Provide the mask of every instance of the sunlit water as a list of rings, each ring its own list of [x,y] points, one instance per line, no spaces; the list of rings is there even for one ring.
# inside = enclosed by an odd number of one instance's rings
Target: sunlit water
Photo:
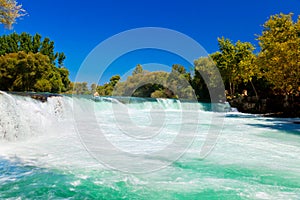
[[[52,97],[45,104],[27,97],[23,97],[2,93],[0,99],[0,199],[300,199],[300,125],[292,122],[300,119],[284,119],[264,118],[257,116],[231,112],[227,113],[210,112],[208,104],[191,103],[160,99],[148,101],[132,101],[127,104],[116,101],[102,101],[96,102],[86,98]],[[91,135],[94,127],[88,119],[93,119],[100,126],[94,132],[101,130],[114,148],[132,155],[145,155],[145,159],[138,163],[133,163],[121,154],[109,155],[111,159],[101,161],[91,154],[88,143],[84,141],[84,129]],[[146,157],[157,152],[161,152],[176,140],[179,133],[186,135],[185,140],[191,143],[188,147],[179,145],[173,152],[183,153],[176,160],[164,153],[160,156]],[[211,152],[202,160],[201,150],[208,136],[221,129]],[[75,107],[80,115],[73,114]],[[93,107],[93,115],[88,111]],[[111,150],[103,150],[103,155]]]

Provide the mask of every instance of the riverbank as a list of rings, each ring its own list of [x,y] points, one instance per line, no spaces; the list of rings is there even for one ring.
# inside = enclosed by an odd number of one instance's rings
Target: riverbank
[[[57,96],[61,96],[63,95],[52,93],[44,93],[28,92],[7,92],[5,93],[11,94],[23,96],[28,96],[32,98],[33,99],[38,100],[42,102],[46,102],[49,97]]]
[[[300,97],[298,96],[283,96],[276,95],[266,98],[260,98],[253,96],[252,97],[248,96],[242,96],[237,98],[231,99],[228,100],[229,104],[233,107],[237,108],[239,112],[255,114],[261,114],[262,116],[271,117],[294,118],[300,117]]]

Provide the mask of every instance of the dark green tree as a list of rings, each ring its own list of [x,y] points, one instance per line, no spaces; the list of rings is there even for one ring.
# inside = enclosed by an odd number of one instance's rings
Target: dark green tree
[[[24,32],[20,35],[19,39],[20,37],[20,43],[19,50],[17,51],[22,51],[27,53],[29,52],[33,52],[33,48],[32,37],[30,34]],[[45,53],[44,55],[46,55]]]
[[[63,53],[58,53],[58,66],[61,67],[63,66],[63,63],[66,58],[65,54],[62,52]]]
[[[40,35],[37,33],[33,36],[32,41],[32,47],[31,51],[34,53],[38,53],[41,47],[41,37],[42,39],[41,35]]]
[[[58,67],[63,67],[63,63],[66,58],[66,57],[64,53],[59,53],[54,51],[54,41],[52,41],[48,38],[42,39],[41,35],[37,34],[33,36],[27,33],[22,33],[19,35],[15,33],[8,35],[4,35],[0,37],[0,55],[4,55],[8,53],[16,53],[20,51],[24,51],[26,53],[32,52],[33,53],[40,53],[49,57],[50,61],[54,64],[57,60]]]

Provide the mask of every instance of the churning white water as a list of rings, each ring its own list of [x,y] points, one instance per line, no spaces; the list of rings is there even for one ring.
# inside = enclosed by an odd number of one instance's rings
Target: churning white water
[[[225,199],[300,199],[300,126],[292,122],[300,119],[281,119],[267,118],[235,112],[223,113],[209,111],[211,105],[168,99],[141,99],[133,98],[125,103],[120,99],[113,98],[102,101],[94,101],[90,98],[76,97],[51,97],[45,103],[26,97],[8,94],[0,92],[0,198],[52,198],[81,199],[85,198],[98,199],[191,199],[200,198]]]

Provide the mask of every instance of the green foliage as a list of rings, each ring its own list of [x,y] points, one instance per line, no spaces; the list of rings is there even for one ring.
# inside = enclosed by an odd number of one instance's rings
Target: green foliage
[[[32,47],[31,51],[34,53],[35,53],[39,52],[41,45],[41,37],[42,39],[41,35],[40,35],[36,33],[32,38]]]
[[[67,92],[65,91],[69,90],[70,81],[69,78],[69,70],[65,68],[61,67],[62,68],[57,68],[55,69],[59,72],[61,79],[62,84],[61,91],[62,92]]]
[[[33,36],[27,33],[23,33],[19,35],[15,33],[8,35],[4,35],[0,37],[0,68],[1,72],[0,77],[0,90],[21,91],[49,92],[58,93],[67,91],[69,87],[70,81],[68,77],[70,72],[67,69],[62,67],[65,57],[64,53],[54,53],[54,42],[47,38],[45,38],[42,42],[41,35],[37,34]],[[55,67],[55,63],[58,56],[58,63],[60,68]]]
[[[65,69],[59,69],[54,66],[50,61],[49,57],[38,53],[26,53],[22,51],[16,53],[9,53],[5,55],[0,56],[0,90],[21,91],[51,92],[55,93],[59,93],[65,90],[67,86],[68,82],[68,71]]]
[[[50,81],[49,81],[45,79],[41,79],[39,80],[35,83],[34,88],[38,91],[42,92],[46,92],[51,91],[52,87]]]
[[[224,82],[226,87],[229,87],[230,96],[234,96],[237,88],[239,84],[244,83],[251,81],[254,76],[257,76],[259,71],[257,67],[254,63],[255,57],[254,53],[253,55],[254,48],[252,44],[248,42],[241,42],[239,41],[234,44],[228,39],[223,38],[218,38],[219,48],[220,52],[217,52],[211,55],[212,58],[215,62],[221,73]]]
[[[215,70],[215,65],[213,61],[208,57],[200,57],[200,58],[194,61],[194,76],[191,82],[193,88],[194,88],[197,98],[203,100],[207,99],[206,100],[210,99],[210,96],[208,86],[212,87],[216,87],[217,85],[217,76]]]
[[[177,76],[181,76],[180,77],[185,79],[189,82],[191,82],[191,74],[186,71],[185,67],[179,64],[173,64],[172,67],[171,75],[173,73],[177,74]]]
[[[121,77],[118,75],[116,75],[112,77],[111,76],[109,84],[113,86],[113,87],[120,81]]]
[[[131,76],[128,76],[127,80],[124,82],[119,82],[116,86],[113,92],[113,95],[118,96],[125,96],[146,97],[150,97],[152,92],[153,92],[157,89],[159,89],[158,85],[153,82],[148,75],[150,73],[145,71],[144,71],[141,65],[137,65]],[[145,80],[145,76],[149,77],[149,80]]]
[[[151,98],[167,98],[168,97],[165,91],[160,89],[161,90],[155,90],[155,91],[151,93]]]
[[[292,18],[292,14],[284,15],[286,14],[280,14],[278,15],[271,16],[269,20],[264,24],[264,29],[261,36],[258,37],[260,48],[261,46],[261,51],[258,56],[257,64],[261,66],[263,72],[263,76],[267,79],[266,80],[272,84],[272,88],[275,94],[290,95],[295,94],[299,94],[300,82],[300,16],[295,23]]]
[[[168,74],[167,83],[166,82],[167,86],[165,89],[165,92],[170,91],[172,91],[172,95],[177,98],[184,99],[195,99],[195,94],[193,89],[191,85],[191,78],[192,80],[190,73],[186,72],[186,70],[183,65],[175,64],[173,66],[172,64],[172,69],[171,73]]]
[[[91,83],[91,93],[94,94],[96,92],[97,88],[97,84],[93,83],[92,85]]]
[[[195,69],[195,75],[194,79],[197,78],[201,78],[209,88],[214,88],[219,86],[218,71],[214,62],[210,57],[200,57],[200,58],[194,61]],[[203,82],[201,81],[196,81],[199,82]],[[201,77],[198,76],[200,75]],[[199,73],[196,73],[197,72]]]
[[[143,69],[141,65],[139,64],[138,64],[132,74],[133,75],[135,75],[143,73],[144,70]]]
[[[180,74],[186,74],[186,69],[184,68],[185,67],[179,64],[173,64],[172,67],[172,71],[178,72]]]
[[[40,53],[49,57],[51,63],[55,64],[56,60],[57,62],[59,67],[62,67],[64,61],[66,57],[64,53],[58,53],[54,51],[54,41],[52,41],[48,38],[44,38],[43,41],[41,35],[37,34],[33,36],[27,33],[22,33],[19,35],[15,33],[12,34],[8,35],[4,35],[0,37],[0,55],[4,55],[10,53],[16,53],[20,51],[22,51],[28,53],[30,52],[35,53]]]
[[[63,53],[58,53],[58,66],[61,67],[63,66],[63,62],[66,58],[65,54],[62,52]]]
[[[102,86],[98,86],[96,90],[100,96],[112,96],[113,94],[114,89],[115,85],[119,82],[120,78],[120,76],[118,75],[116,75],[110,78],[110,82],[105,84]]]
[[[88,83],[86,82],[70,82],[69,86],[69,90],[65,93],[69,94],[84,95],[91,94],[90,90],[88,88]]]
[[[125,82],[118,82],[113,91],[113,95],[118,96],[124,96],[147,97],[175,98],[175,97],[187,99],[191,98],[193,96],[192,89],[189,85],[187,78],[187,74],[183,66],[177,68],[176,65],[171,73],[164,72],[160,71],[152,72],[147,72],[142,69],[142,66],[138,65],[134,71],[133,75],[129,76]],[[177,73],[179,68],[181,73]]]
[[[63,88],[63,85],[61,77],[59,71],[55,70],[51,71],[48,75],[48,78],[51,84],[51,92],[54,93],[61,93],[61,89]]]

